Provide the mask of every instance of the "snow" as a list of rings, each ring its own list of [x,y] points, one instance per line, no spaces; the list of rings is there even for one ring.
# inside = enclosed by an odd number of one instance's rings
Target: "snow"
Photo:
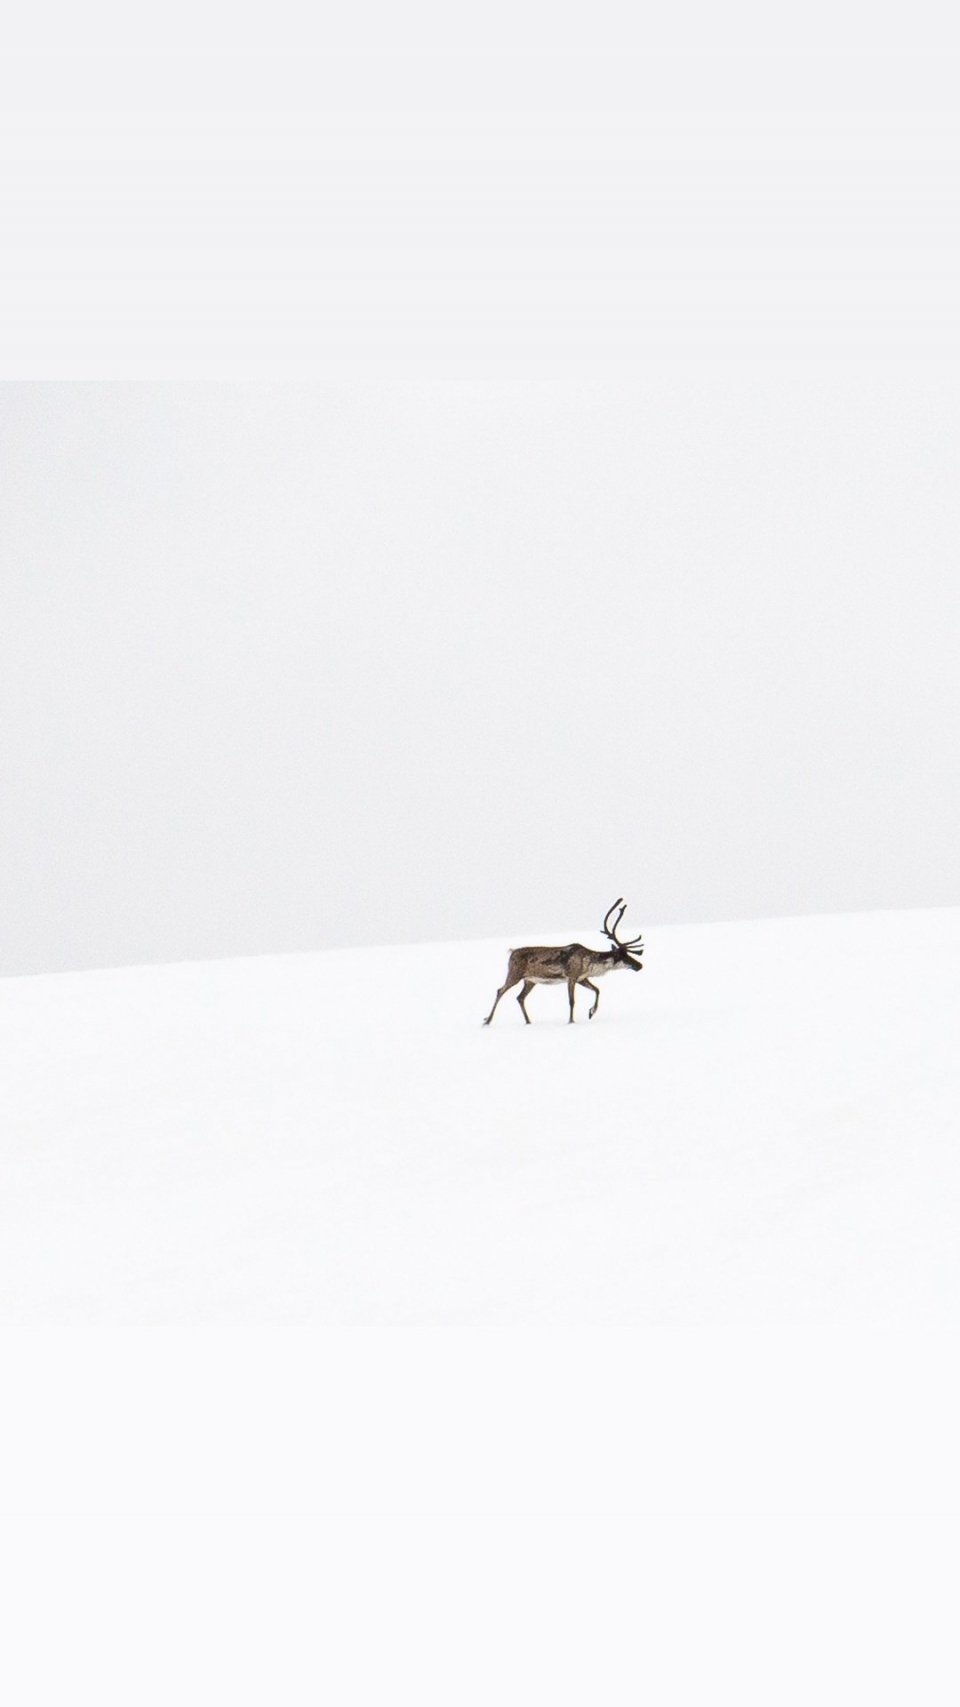
[[[7,1056],[0,1229],[0,1309],[6,1322],[561,1323],[630,1319],[644,1325],[955,1318],[960,1307],[960,1049],[960,910],[795,919],[647,931],[645,973],[608,975],[594,1022],[581,992],[578,1025],[567,1026],[565,990],[536,988],[526,1028],[511,992],[488,1030],[480,1024],[503,977],[508,944],[488,942],[162,966],[11,980],[0,986],[0,1021]]]
[[[511,995],[483,1029],[509,945],[478,943],[155,967],[11,980],[0,986],[4,1116],[0,1189],[0,1602],[0,1698],[19,1707],[292,1704],[672,1704],[954,1703],[960,1683],[955,1636],[958,1519],[958,961],[960,910],[648,930],[645,972],[605,978],[597,1019],[567,1027],[564,989],[534,990],[527,1028]]]

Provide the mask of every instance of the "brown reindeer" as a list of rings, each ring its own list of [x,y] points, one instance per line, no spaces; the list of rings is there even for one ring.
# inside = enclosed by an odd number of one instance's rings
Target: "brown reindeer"
[[[626,908],[621,897],[606,913],[602,929],[613,946],[608,950],[596,951],[575,943],[560,947],[524,947],[510,952],[506,981],[499,990],[490,1013],[483,1023],[489,1026],[501,997],[523,979],[523,986],[517,998],[527,1024],[531,1023],[524,1000],[536,983],[566,983],[569,997],[569,1023],[574,1023],[575,988],[579,984],[592,992],[594,999],[588,1018],[593,1019],[599,1002],[599,990],[590,980],[622,967],[642,971],[642,937],[621,943],[616,933]],[[611,927],[611,915],[619,908]]]

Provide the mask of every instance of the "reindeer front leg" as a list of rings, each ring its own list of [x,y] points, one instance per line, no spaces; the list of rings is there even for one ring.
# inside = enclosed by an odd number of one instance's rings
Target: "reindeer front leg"
[[[584,978],[580,980],[581,986],[592,992],[595,998],[588,1014],[589,1019],[593,1018],[597,1010],[599,999],[599,988],[589,980]]]
[[[568,981],[568,988],[569,1004],[570,1010],[568,1023],[575,1023],[574,1015],[575,992],[577,981],[575,977]]]

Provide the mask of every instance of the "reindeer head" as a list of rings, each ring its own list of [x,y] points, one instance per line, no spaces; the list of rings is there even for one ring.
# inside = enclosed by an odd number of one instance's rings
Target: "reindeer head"
[[[617,929],[626,910],[622,897],[615,901],[606,914],[602,929],[612,946],[615,967],[624,966],[636,971],[643,970],[641,957],[643,952],[642,936],[623,943],[617,936]],[[611,916],[619,908],[611,926]]]

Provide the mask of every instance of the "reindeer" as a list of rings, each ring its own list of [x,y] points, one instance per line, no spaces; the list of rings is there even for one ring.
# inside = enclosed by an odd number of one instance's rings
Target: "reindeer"
[[[597,1010],[600,992],[590,980],[622,967],[642,971],[642,937],[621,943],[616,933],[626,909],[622,896],[607,910],[602,929],[613,946],[606,950],[596,951],[575,943],[560,947],[527,947],[513,950],[510,954],[506,981],[499,990],[490,1013],[483,1023],[489,1026],[501,997],[523,979],[523,986],[517,998],[526,1023],[531,1023],[524,1001],[535,983],[566,983],[569,997],[569,1023],[574,1023],[575,988],[579,984],[593,993],[594,999],[588,1017],[592,1020]],[[611,915],[619,908],[611,927]]]

